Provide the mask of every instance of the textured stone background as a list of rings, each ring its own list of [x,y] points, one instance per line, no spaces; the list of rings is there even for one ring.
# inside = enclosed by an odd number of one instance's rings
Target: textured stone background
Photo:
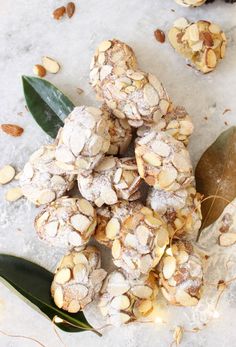
[[[61,63],[62,69],[56,76],[48,75],[47,78],[58,86],[77,104],[95,104],[95,99],[88,82],[89,67],[90,59],[97,44],[102,40],[115,37],[125,41],[133,47],[137,55],[141,69],[155,73],[161,79],[175,103],[184,105],[193,117],[195,128],[190,147],[192,158],[195,164],[202,153],[221,131],[227,128],[225,121],[230,125],[236,124],[235,116],[236,64],[236,5],[228,5],[219,0],[213,4],[196,9],[184,9],[175,4],[173,0],[98,0],[81,0],[77,2],[77,12],[71,20],[54,21],[51,17],[51,12],[57,7],[63,5],[63,1],[55,0],[17,0],[1,1],[0,12],[0,93],[1,97],[0,118],[1,123],[16,123],[23,126],[25,131],[21,138],[12,138],[0,132],[0,147],[1,151],[0,166],[11,164],[20,170],[30,153],[49,140],[37,125],[25,109],[21,83],[21,74],[31,75],[33,64],[40,63],[41,56],[46,55],[53,57]],[[153,32],[157,27],[166,31],[177,17],[184,16],[191,20],[206,19],[215,21],[222,25],[229,39],[229,45],[226,57],[214,73],[204,76],[186,66],[184,60],[174,53],[168,42],[162,45],[155,41]],[[35,208],[23,199],[10,205],[4,201],[4,194],[8,187],[0,187],[0,252],[11,253],[28,258],[52,270],[60,257],[59,252],[38,241],[33,229],[33,217],[37,212]],[[21,300],[1,282],[0,287],[0,330],[9,333],[35,337],[48,347],[63,346],[53,330],[49,321]],[[148,346],[153,347],[168,347],[173,339],[169,328],[164,330],[162,325],[129,326],[107,332],[101,339],[91,333],[74,334],[65,334],[59,332],[66,346],[109,347],[125,346],[130,347]],[[199,334],[185,334],[182,346],[208,346],[212,347],[235,346],[236,333],[234,323],[236,307],[231,299],[231,304],[225,302],[221,309],[221,317]],[[0,347],[27,347],[36,346],[35,342],[0,335]],[[76,91],[77,86],[86,91],[80,97]],[[232,111],[222,115],[227,107]]]

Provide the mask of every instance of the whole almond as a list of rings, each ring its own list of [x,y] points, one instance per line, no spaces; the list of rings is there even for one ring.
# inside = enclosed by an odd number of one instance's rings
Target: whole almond
[[[43,56],[45,57],[42,57],[42,64],[44,68],[45,68],[47,72],[54,73],[54,74],[58,72],[60,70],[60,66],[58,62],[55,60],[47,56]]]
[[[65,6],[61,6],[63,7],[60,7],[54,10],[53,13],[53,18],[57,20],[60,20],[64,15],[66,11],[66,10]]]
[[[165,34],[162,30],[158,29],[154,32],[154,35],[157,41],[161,43],[164,43],[165,41]]]
[[[25,130],[21,127],[17,125],[13,124],[1,124],[1,127],[2,131],[9,135],[16,137],[21,136],[21,135],[24,131]]]
[[[75,10],[75,6],[74,2],[69,2],[66,7],[66,12],[69,18],[71,18],[74,14]]]
[[[203,44],[206,46],[211,47],[214,45],[214,42],[212,37],[210,33],[208,32],[201,32],[200,35],[200,39],[203,40]]]
[[[42,65],[38,64],[36,64],[35,66],[34,64],[33,71],[36,76],[43,77],[46,75],[46,70]]]

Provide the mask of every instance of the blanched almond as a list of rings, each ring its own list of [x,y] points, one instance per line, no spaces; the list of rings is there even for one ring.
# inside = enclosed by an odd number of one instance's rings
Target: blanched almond
[[[43,56],[45,57],[42,57],[42,64],[43,66],[46,70],[47,71],[51,73],[55,74],[60,70],[60,66],[58,62],[55,60],[47,56]]]
[[[8,165],[5,165],[0,171],[0,184],[4,184],[8,183],[14,178],[15,174],[15,170],[12,166]]]
[[[22,191],[20,187],[14,187],[16,188],[12,188],[7,191],[5,195],[6,200],[10,202],[16,201],[16,200],[20,199],[23,195]]]
[[[236,233],[224,233],[219,236],[219,242],[220,246],[225,247],[231,246],[236,243]]]
[[[118,259],[120,257],[121,249],[121,245],[119,240],[117,239],[113,242],[112,249],[112,257],[113,255],[114,259]]]
[[[164,258],[163,265],[163,274],[166,279],[170,279],[174,273],[176,269],[176,260],[175,258],[171,256],[168,256]]]
[[[66,268],[61,269],[59,272],[57,272],[54,278],[57,283],[60,284],[64,284],[69,281],[71,277],[71,273],[70,269]]]
[[[106,230],[106,235],[109,239],[113,240],[119,233],[120,229],[120,224],[117,218],[113,218],[107,223]]]
[[[217,62],[217,58],[215,53],[214,50],[209,48],[206,52],[206,65],[210,68],[214,68],[216,66]]]

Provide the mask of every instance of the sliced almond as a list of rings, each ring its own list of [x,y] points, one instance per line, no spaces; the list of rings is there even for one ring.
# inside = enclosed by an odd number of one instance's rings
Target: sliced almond
[[[73,275],[75,280],[80,283],[83,282],[84,282],[85,278],[87,275],[87,269],[85,265],[81,263],[77,264],[76,264],[73,269]]]
[[[75,10],[75,6],[74,2],[69,2],[66,7],[66,12],[68,17],[71,18],[74,14]]]
[[[13,202],[21,198],[23,195],[22,191],[20,187],[14,187],[16,188],[12,188],[7,191],[5,195],[5,199],[10,202]]]
[[[68,237],[68,242],[74,246],[81,246],[83,243],[83,241],[79,233],[77,232],[70,232],[69,236]]]
[[[168,230],[163,227],[164,228],[160,228],[156,236],[156,240],[157,244],[160,248],[165,247],[169,242],[169,237]]]
[[[131,290],[132,294],[141,299],[147,299],[151,297],[149,296],[151,296],[153,292],[152,288],[148,287],[150,286],[142,285],[137,285],[131,288]]]
[[[112,188],[104,187],[104,189],[102,189],[101,193],[101,197],[104,202],[108,205],[112,205],[116,203],[118,199],[116,193]]]
[[[112,255],[114,259],[118,259],[120,257],[121,251],[121,245],[119,240],[117,239],[113,242],[112,249]]]
[[[152,107],[158,105],[159,101],[159,96],[155,88],[149,83],[147,83],[144,87],[143,91],[144,93],[144,98],[148,105]]]
[[[1,127],[2,131],[11,136],[16,137],[21,136],[24,131],[25,130],[21,127],[17,125],[13,124],[1,124]]]
[[[194,297],[191,296],[183,290],[178,290],[176,294],[176,300],[180,305],[185,306],[194,306],[198,304],[198,299]]]
[[[164,258],[163,263],[163,274],[166,279],[170,279],[173,275],[176,269],[176,260],[175,258],[171,256],[168,256]]]
[[[80,305],[78,301],[74,300],[72,300],[69,305],[67,310],[69,311],[67,312],[74,313],[78,313],[76,312],[80,311]]]
[[[70,221],[73,227],[77,230],[83,233],[84,232],[88,229],[91,223],[91,221],[85,216],[81,214],[76,214],[71,217]]]
[[[221,31],[220,26],[216,24],[212,23],[208,26],[210,27],[208,28],[211,33],[215,34],[219,34]]]
[[[79,263],[86,265],[88,264],[88,261],[86,257],[83,253],[78,253],[74,255],[73,260],[74,264],[81,264]]]
[[[45,230],[46,234],[50,237],[55,237],[58,231],[58,225],[59,225],[58,221],[54,221],[52,222],[51,222],[45,225]]]
[[[145,314],[149,312],[153,307],[153,304],[151,300],[142,300],[138,306],[138,310],[141,314]]]
[[[56,273],[55,277],[54,278],[55,281],[59,284],[64,284],[69,281],[71,277],[71,273],[70,269],[66,268],[64,268],[62,269]]]
[[[107,288],[108,293],[109,293],[114,296],[119,296],[123,294],[129,290],[129,286],[127,282],[122,274],[118,272],[115,272],[110,276]]]
[[[207,48],[206,55],[206,64],[208,68],[214,68],[216,66],[217,62],[217,58],[215,53],[214,50],[209,48],[208,50]]]
[[[120,229],[120,224],[118,220],[118,219],[113,217],[107,224],[106,229],[106,236],[110,239],[112,240],[115,239],[116,236],[119,235]]]
[[[160,219],[156,218],[151,215],[147,215],[145,218],[145,222],[150,226],[156,228],[161,226],[162,225],[162,221]]]
[[[42,64],[45,69],[50,73],[56,74],[60,69],[60,67],[59,63],[55,60],[47,56],[43,56],[45,57],[42,57]]]
[[[225,55],[226,49],[226,42],[223,42],[221,46],[220,53],[221,59],[223,59]]]
[[[171,149],[169,145],[162,141],[156,140],[151,144],[151,147],[155,153],[163,157],[167,157],[170,153]]]
[[[52,201],[56,198],[56,195],[54,191],[49,190],[45,189],[46,190],[43,190],[38,198],[38,199],[37,203],[41,205],[42,204],[46,204],[51,202]]]
[[[180,29],[184,29],[189,26],[189,23],[187,19],[183,17],[180,18],[179,17],[176,21],[175,19],[174,26],[174,27]]]
[[[78,202],[79,208],[82,213],[88,216],[94,216],[94,209],[92,205],[87,200],[83,199],[79,199]]]
[[[33,72],[36,76],[43,77],[46,75],[46,70],[42,65],[38,64],[36,64],[35,66],[34,64],[33,71]]]
[[[218,241],[219,239],[219,245],[223,247],[226,247],[231,246],[236,243],[236,233],[224,233],[220,235]]]
[[[173,168],[166,168],[161,171],[158,178],[159,180],[159,185],[161,188],[165,188],[172,184],[176,179],[178,175],[177,170]]]
[[[104,41],[98,46],[98,50],[101,52],[104,52],[108,50],[111,46],[112,45],[111,41]]]
[[[76,296],[78,300],[82,300],[87,296],[88,292],[88,288],[85,286],[81,284],[77,284],[76,287]]]
[[[188,27],[188,31],[189,37],[191,41],[195,41],[195,42],[199,41],[199,32],[197,24],[193,24]]]
[[[128,297],[125,295],[119,295],[121,296],[117,296],[111,301],[110,305],[112,305],[110,306],[118,310],[123,310],[127,309],[130,305],[130,301]]]
[[[180,343],[182,340],[184,332],[184,329],[182,327],[178,326],[177,326],[174,331],[173,336],[175,342],[177,346],[181,344]]]
[[[6,184],[10,182],[15,176],[15,170],[12,166],[8,165],[5,165],[0,171],[0,184]]]
[[[150,236],[150,232],[148,228],[146,226],[142,225],[141,225],[139,226],[138,226],[135,232],[136,235],[140,244],[145,246],[147,244],[149,236]]]
[[[99,172],[112,169],[116,164],[116,162],[114,158],[112,157],[108,157],[106,158],[100,163],[96,166],[96,171]]]
[[[157,167],[161,166],[161,161],[157,155],[155,153],[151,152],[148,152],[143,155],[143,160],[149,164],[153,166]]]
[[[58,306],[60,308],[62,308],[63,304],[63,291],[61,287],[57,287],[54,293],[54,301],[57,307]]]

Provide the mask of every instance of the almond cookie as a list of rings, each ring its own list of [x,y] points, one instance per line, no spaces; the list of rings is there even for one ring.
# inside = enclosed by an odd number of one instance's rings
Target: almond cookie
[[[57,164],[69,172],[77,172],[84,169],[86,170],[93,169],[102,159],[110,146],[110,137],[107,122],[109,115],[105,108],[103,110],[93,107],[80,106],[82,107],[76,107],[65,120],[64,127],[60,129],[57,138],[56,158],[58,162]]]
[[[155,211],[160,214],[169,227],[170,236],[175,238],[196,239],[199,230],[201,225],[202,216],[201,211],[201,195],[195,191],[197,190],[192,186],[190,186],[185,189],[179,190],[173,192],[169,192],[162,190],[157,190],[153,188],[150,189],[148,194],[147,201],[147,206],[149,206]]]
[[[180,106],[173,107],[173,104],[168,113],[163,117],[161,117],[159,121],[153,127],[152,125],[152,130],[156,130],[158,132],[163,131],[175,138],[177,140],[182,142],[186,145],[188,144],[190,135],[193,133],[194,127],[191,118],[184,107]],[[143,127],[138,128],[137,132],[138,136],[142,137],[150,131],[150,127],[146,126],[141,126]]]
[[[89,246],[80,252],[74,250],[70,253],[64,256],[55,273],[51,288],[51,293],[55,303],[58,307],[71,313],[75,313],[83,309],[88,304],[94,300],[100,291],[104,280],[107,274],[106,271],[101,268],[101,259],[100,252],[94,247]]]
[[[159,285],[164,296],[172,305],[187,306],[192,306],[197,305],[201,295],[201,291],[203,284],[203,260],[200,254],[196,253],[191,243],[187,242],[179,241],[175,243],[167,250],[158,267],[159,275]]]
[[[92,205],[87,200],[74,198],[62,197],[49,204],[35,219],[35,228],[40,238],[55,247],[65,248],[69,251],[74,247],[79,247],[83,246],[87,243],[94,232],[97,220],[96,217],[96,212]]]
[[[124,74],[126,70],[131,69],[137,69],[137,63],[135,55],[131,47],[124,43],[116,39],[112,40],[104,41],[100,43],[92,59],[90,67],[90,81],[95,90],[97,95],[101,97],[103,93],[101,89],[100,82],[109,75],[113,75],[120,76]]]
[[[97,210],[97,225],[96,230],[94,236],[96,240],[100,243],[105,245],[111,248],[113,240],[119,237],[122,224],[124,220],[134,213],[140,211],[144,206],[138,201],[128,201],[122,200],[111,206],[104,206],[98,209]]]
[[[139,279],[131,280],[127,277],[123,271],[119,269],[109,274],[105,281],[101,291],[101,299],[100,297],[99,307],[103,316],[107,318],[107,323],[113,325],[117,326],[134,321],[138,319],[141,320],[151,314],[153,310],[155,300],[158,292],[158,288],[156,282],[154,274],[150,273],[148,277],[144,277]]]
[[[192,166],[188,150],[185,148],[184,144],[176,140],[171,136],[164,132],[157,132],[151,129],[144,136],[136,139],[135,148],[135,153],[139,175],[145,180],[148,185],[153,186],[157,189],[169,191],[174,191],[187,186],[194,180]]]
[[[139,188],[141,184],[141,179],[138,173],[137,166],[134,158],[121,158],[121,159],[111,156],[107,156],[95,168],[92,172],[81,171],[78,175],[78,185],[80,192],[84,198],[95,203],[100,208],[103,204],[112,205],[117,203],[118,199],[123,199],[132,201],[138,199],[140,196]]]
[[[110,146],[108,151],[107,154],[114,155],[119,155],[124,154],[127,150],[129,145],[130,145],[132,138],[132,129],[127,120],[125,119],[119,119],[111,114],[108,120],[108,124],[110,137]]]
[[[169,233],[166,225],[157,213],[147,207],[143,207],[140,211],[134,213],[124,220],[122,224],[121,224],[119,236],[113,240],[111,249],[114,263],[118,267],[123,269],[130,278],[138,278],[143,275],[147,275],[158,263],[164,253],[164,251],[169,242]]]
[[[179,18],[174,24],[173,28],[171,28],[168,34],[169,41],[176,51],[181,54],[184,58],[188,59],[193,66],[203,73],[207,73],[214,70],[220,60],[224,58],[225,54],[227,40],[225,34],[217,24],[201,20],[194,23],[190,23],[184,18]]]
[[[61,196],[73,187],[75,180],[75,176],[72,174],[68,174],[61,167],[57,166],[57,162],[55,158],[55,152],[56,148],[53,144],[51,145],[46,145],[41,147],[30,156],[29,161],[25,164],[24,168],[21,173],[19,181],[21,186],[22,191],[25,197],[35,204],[40,205],[49,203],[57,198],[61,197]]]
[[[171,105],[171,103],[165,89],[155,75],[146,73],[139,70],[126,70],[122,76],[110,75],[99,81],[102,92],[102,98],[116,117],[123,119],[127,118],[130,125],[134,127],[141,127],[143,124],[150,125],[159,121],[160,117],[166,114]]]
[[[187,7],[197,7],[202,5],[207,1],[205,0],[175,0],[176,3],[182,6]]]

